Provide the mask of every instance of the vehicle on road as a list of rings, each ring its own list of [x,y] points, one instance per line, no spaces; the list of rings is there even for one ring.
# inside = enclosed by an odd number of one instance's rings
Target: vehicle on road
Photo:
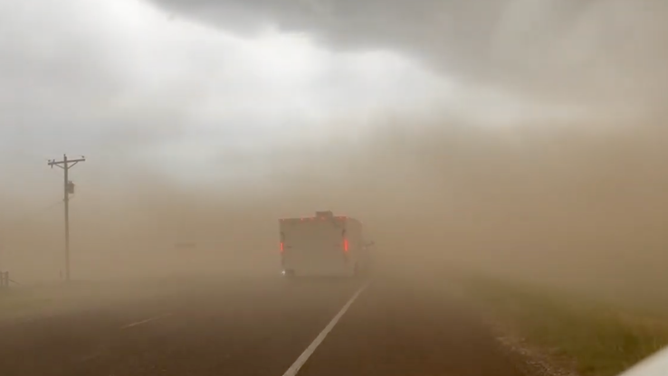
[[[320,211],[313,217],[291,218],[284,218],[279,220],[281,262],[283,274],[289,277],[302,276],[354,276],[366,273],[370,267],[370,261],[369,248],[373,243],[365,241],[362,224],[359,220],[345,216],[336,216],[330,211]]]

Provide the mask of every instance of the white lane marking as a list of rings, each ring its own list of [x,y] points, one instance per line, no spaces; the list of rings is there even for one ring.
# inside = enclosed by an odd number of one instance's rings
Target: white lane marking
[[[131,323],[122,327],[121,328],[121,329],[125,329],[140,325],[157,320],[163,318],[173,315],[170,312],[166,314],[154,317],[140,321]]]
[[[357,291],[323,330],[283,375],[284,376],[296,376],[299,371],[313,353],[346,312],[352,304],[358,297],[368,286],[368,284],[363,286]]]

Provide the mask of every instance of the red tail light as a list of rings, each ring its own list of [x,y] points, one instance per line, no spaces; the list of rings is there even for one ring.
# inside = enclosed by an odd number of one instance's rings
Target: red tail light
[[[282,241],[280,244],[280,253],[283,254],[284,252],[284,244]]]
[[[344,252],[346,252],[346,254],[349,250],[349,244],[347,239],[344,239],[343,248]]]

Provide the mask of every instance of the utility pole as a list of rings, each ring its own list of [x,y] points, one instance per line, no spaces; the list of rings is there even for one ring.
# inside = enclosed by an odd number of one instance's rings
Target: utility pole
[[[69,170],[77,164],[81,162],[85,162],[85,156],[78,159],[68,159],[66,154],[61,161],[52,160],[48,161],[48,165],[52,168],[55,166],[64,170],[64,209],[65,231],[65,275],[66,281],[70,281],[70,245],[69,222],[69,208],[70,194],[74,194],[74,184],[69,179]]]

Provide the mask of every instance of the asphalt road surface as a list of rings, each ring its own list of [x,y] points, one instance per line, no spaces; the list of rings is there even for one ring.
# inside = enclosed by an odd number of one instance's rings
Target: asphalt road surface
[[[146,296],[29,320],[0,321],[0,375],[71,376],[84,375],[107,376],[157,375],[200,376],[216,375],[319,376],[337,375],[430,376],[502,376],[521,375],[513,363],[498,346],[491,333],[460,304],[435,290],[413,288],[394,278],[376,278],[372,280],[308,280],[292,282],[272,278],[231,280],[193,284],[164,294]]]

